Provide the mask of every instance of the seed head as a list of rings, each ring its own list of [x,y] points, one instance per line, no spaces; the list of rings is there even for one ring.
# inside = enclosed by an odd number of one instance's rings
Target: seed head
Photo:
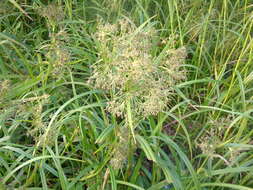
[[[113,156],[111,160],[110,161],[110,165],[115,169],[119,169],[123,168],[124,164],[126,163],[129,150],[129,131],[127,127],[121,127],[119,132],[118,132],[117,136],[119,140],[116,145],[113,151]]]
[[[50,96],[46,95],[42,95],[44,96],[37,97],[36,99],[30,98],[29,101],[24,102],[27,104],[31,103],[32,99],[34,101],[38,101],[38,103],[34,105],[33,106],[31,110],[32,118],[32,129],[29,130],[28,133],[35,141],[38,147],[39,146],[45,146],[43,145],[52,146],[55,141],[57,131],[55,128],[51,127],[47,133],[47,124],[45,121],[44,122],[42,117],[43,109],[43,104],[46,103],[46,99]],[[45,98],[43,99],[40,98]]]
[[[210,129],[205,132],[202,136],[197,144],[197,146],[201,149],[202,153],[207,155],[212,156],[217,153],[216,150],[218,146],[222,143],[223,136],[228,125],[229,126],[231,122],[231,117],[229,116],[227,117],[221,117],[221,118],[217,120],[213,120],[211,119],[206,123],[208,124]]]
[[[10,81],[8,80],[3,80],[5,81],[0,81],[0,94],[4,93],[9,89],[10,85]]]
[[[126,106],[126,101],[130,99],[132,107],[136,115],[145,117],[149,115],[155,115],[165,109],[168,104],[169,100],[168,96],[172,94],[172,86],[178,81],[185,79],[186,74],[182,67],[187,54],[186,48],[173,49],[167,52],[166,56],[162,59],[160,63],[154,63],[154,57],[151,51],[153,47],[153,39],[156,34],[155,30],[150,27],[137,28],[130,20],[123,19],[115,24],[105,24],[99,23],[97,33],[93,36],[98,45],[98,53],[100,61],[93,65],[93,71],[91,76],[89,79],[89,83],[96,88],[103,89],[110,94],[110,101],[107,107],[108,111],[119,116],[124,116]]]
[[[52,68],[52,72],[51,73],[53,78],[60,78],[64,73],[65,72],[71,59],[71,55],[68,49],[64,47],[65,45],[64,39],[68,38],[67,37],[67,34],[63,31],[61,31],[57,33],[52,35],[51,38],[51,42],[52,43],[48,44],[46,56],[46,62],[50,64]]]
[[[7,93],[9,88],[10,88],[10,81],[8,80],[3,80],[5,81],[0,81],[0,104],[2,102],[4,98],[6,93]]]
[[[39,14],[44,17],[48,19],[51,23],[52,22],[56,23],[62,21],[64,18],[64,12],[61,6],[56,3],[52,3],[46,6],[41,9],[39,9]]]

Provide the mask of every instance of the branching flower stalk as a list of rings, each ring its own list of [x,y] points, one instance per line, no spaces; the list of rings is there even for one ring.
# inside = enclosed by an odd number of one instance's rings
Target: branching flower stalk
[[[97,45],[99,61],[91,67],[93,70],[88,82],[91,86],[105,91],[109,100],[106,110],[117,117],[124,118],[126,125],[130,131],[135,142],[134,133],[135,129],[140,121],[151,115],[155,115],[165,110],[170,101],[170,97],[174,92],[173,87],[176,83],[186,78],[186,73],[182,66],[185,60],[187,54],[185,46],[177,49],[172,48],[163,52],[164,56],[160,57],[158,62],[154,61],[157,57],[151,53],[154,46],[154,39],[156,32],[152,27],[143,25],[138,28],[130,21],[126,19],[122,19],[115,24],[104,23],[99,23],[97,31],[94,36],[94,40]]]
[[[64,19],[65,15],[64,14],[63,7],[56,3],[51,3],[46,6],[41,7],[38,11],[38,13],[46,19],[49,34],[50,42],[46,47],[47,52],[45,56],[47,58],[46,59],[45,63],[49,65],[50,71],[52,77],[58,79],[62,77],[67,69],[67,63],[69,63],[71,58],[71,55],[67,48],[64,48],[65,44],[65,43],[68,39],[68,35],[63,28],[63,26],[60,22]]]
[[[46,19],[49,35],[49,43],[42,48],[46,49],[45,53],[45,57],[44,64],[48,65],[48,73],[46,76],[47,78],[49,74],[53,79],[59,79],[63,77],[65,72],[68,68],[67,64],[70,63],[71,55],[67,48],[65,48],[65,42],[68,38],[68,36],[60,22],[64,20],[65,16],[64,13],[63,8],[60,4],[56,3],[49,3],[48,5],[38,8],[38,13]],[[56,128],[50,127],[42,121],[42,104],[40,103],[34,108],[33,115],[33,123],[34,129],[29,132],[32,137],[37,135],[36,142],[37,146],[45,147],[45,145],[51,145],[54,143],[55,135],[57,131]]]
[[[62,8],[63,7],[56,3],[51,3],[46,6],[42,7],[39,8],[38,11],[39,14],[47,19],[47,24],[49,31],[49,32],[54,33],[56,32],[57,26],[59,26],[59,22],[63,20],[65,16]]]

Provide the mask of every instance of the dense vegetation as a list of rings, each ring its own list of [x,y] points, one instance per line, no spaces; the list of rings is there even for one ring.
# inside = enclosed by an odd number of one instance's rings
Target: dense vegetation
[[[253,189],[253,42],[252,34],[253,16],[253,0],[81,0],[5,0],[0,2],[0,189],[7,190],[20,189],[37,190],[41,189],[86,190],[134,190],[228,190],[232,189],[245,190]]]

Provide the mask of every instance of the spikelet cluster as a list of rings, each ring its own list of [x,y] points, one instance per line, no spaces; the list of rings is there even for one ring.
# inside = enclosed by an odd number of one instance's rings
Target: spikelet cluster
[[[150,27],[137,28],[130,20],[122,19],[117,24],[101,23],[98,26],[97,31],[94,37],[98,46],[99,58],[100,59],[93,67],[93,71],[91,76],[89,79],[89,83],[96,88],[105,90],[110,96],[110,102],[108,103],[107,110],[112,113],[120,117],[124,117],[127,100],[131,100],[131,106],[135,115],[140,116],[156,115],[157,114],[165,109],[169,101],[169,95],[173,93],[172,86],[179,81],[185,79],[186,75],[182,68],[182,64],[185,60],[187,53],[184,47],[177,49],[170,49],[159,63],[155,63],[155,58],[152,54],[153,40],[156,33],[154,29]]]
[[[28,131],[28,135],[32,136],[34,139],[38,147],[39,146],[45,146],[43,145],[52,146],[55,141],[57,130],[53,128],[50,128],[47,132],[47,123],[42,120],[43,106],[47,101],[48,95],[43,95],[45,96],[38,97],[37,100],[43,99],[33,106],[32,111],[31,109],[32,115],[32,127],[34,128]]]
[[[127,0],[106,0],[108,1],[104,1],[102,4],[102,5],[105,9],[110,10],[106,13],[112,15],[113,15],[121,10],[123,5],[126,1]]]
[[[210,156],[215,156],[213,155],[217,154],[217,149],[222,142],[223,136],[227,127],[231,123],[231,119],[228,117],[222,117],[217,120],[214,120],[210,119],[207,123],[208,126],[209,124],[210,129],[208,130],[200,137],[199,142],[197,145],[201,150],[202,153],[207,155]]]
[[[110,165],[115,169],[119,169],[123,168],[123,167],[127,160],[127,156],[129,151],[129,129],[126,127],[121,127],[119,133],[117,135],[119,139],[119,141],[116,145],[116,146],[113,151],[113,156],[111,160],[110,161]]]
[[[42,16],[48,19],[49,23],[49,24],[53,24],[53,25],[63,20],[65,16],[63,11],[62,6],[60,6],[56,3],[50,3],[50,4],[39,9],[38,8],[38,13]]]
[[[5,81],[0,81],[0,104],[1,104],[3,100],[5,95],[8,91],[8,90],[10,87],[10,81],[8,80],[3,80]]]
[[[71,59],[71,55],[68,49],[64,48],[62,42],[60,41],[56,41],[53,43],[49,44],[49,47],[47,51],[48,51],[46,55],[47,61],[50,65],[52,67],[51,76],[54,78],[60,78],[65,72],[67,68],[67,64],[69,63]]]
[[[232,122],[232,117],[233,116],[229,115],[228,116],[219,118],[218,120],[209,120],[206,125],[209,125],[210,129],[206,131],[205,132],[199,139],[197,144],[196,144],[199,149],[200,147],[201,152],[211,158],[218,157],[218,158],[223,160],[225,164],[231,166],[237,163],[237,160],[240,155],[244,152],[250,150],[246,147],[236,146],[224,146],[224,134],[228,131],[226,131]],[[222,155],[226,155],[224,157],[220,156]],[[253,142],[247,142],[250,144]],[[219,153],[222,152],[221,154]]]
[[[213,129],[212,129],[209,131],[203,136],[199,139],[199,143],[197,144],[203,154],[210,156],[212,156],[216,153],[216,149],[218,145],[219,145],[221,141],[220,140],[216,135],[216,131]]]
[[[10,81],[8,80],[2,80],[4,81],[0,81],[0,95],[4,94],[5,93],[6,93],[10,86]]]
[[[47,50],[46,57],[46,63],[51,65],[50,66],[52,71],[51,72],[51,76],[54,78],[61,78],[64,74],[67,68],[67,63],[69,63],[71,58],[71,55],[67,48],[65,48],[65,43],[68,39],[68,35],[59,23],[59,22],[63,20],[65,16],[64,13],[62,6],[59,5],[55,3],[52,3],[44,7],[39,10],[39,14],[44,17],[47,18],[47,21],[49,32],[50,43],[46,46]],[[60,28],[58,32],[57,33],[57,28]]]

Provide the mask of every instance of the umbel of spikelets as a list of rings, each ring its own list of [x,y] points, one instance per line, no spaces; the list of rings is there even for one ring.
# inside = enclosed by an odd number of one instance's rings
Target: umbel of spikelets
[[[120,127],[119,131],[116,135],[118,142],[114,148],[112,158],[110,162],[114,169],[121,169],[126,162],[128,153],[131,152],[129,144],[130,136],[131,132],[134,140],[134,131],[139,121],[150,115],[155,115],[165,110],[170,101],[170,97],[173,92],[173,86],[178,82],[186,78],[186,73],[182,66],[186,58],[187,54],[185,46],[177,49],[169,48],[163,51],[164,56],[159,59],[159,61],[155,61],[157,57],[152,54],[152,48],[154,48],[154,38],[156,34],[155,30],[149,26],[137,28],[132,22],[126,19],[121,19],[116,24],[104,23],[98,23],[97,31],[93,37],[97,46],[98,56],[98,62],[92,66],[92,72],[88,82],[93,87],[104,90],[109,100],[106,109],[111,114],[124,119],[124,125]]]
[[[155,57],[151,53],[153,46],[153,39],[156,33],[154,29],[150,27],[137,28],[131,21],[124,19],[115,24],[103,23],[99,24],[94,38],[98,46],[98,50],[99,60],[93,67],[92,75],[89,79],[89,83],[96,88],[105,90],[108,94],[110,100],[107,107],[107,111],[119,117],[125,117],[127,101],[131,101],[131,110],[135,116],[144,117],[144,118],[150,115],[156,115],[161,111],[165,110],[170,100],[169,96],[173,93],[173,85],[186,78],[186,73],[182,66],[186,58],[187,54],[185,46],[177,49],[168,49],[165,53],[165,55],[158,63],[154,61]]]

